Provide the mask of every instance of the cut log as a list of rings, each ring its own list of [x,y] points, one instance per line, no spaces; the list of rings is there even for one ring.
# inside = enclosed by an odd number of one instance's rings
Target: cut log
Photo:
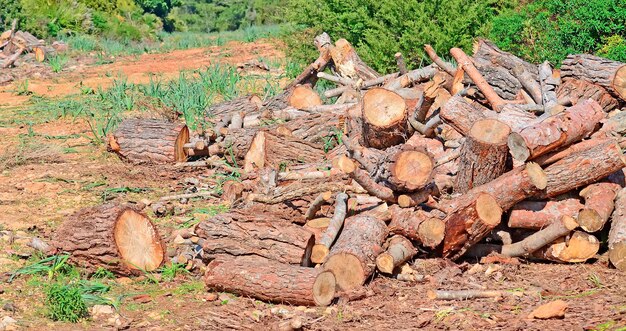
[[[326,217],[320,217],[322,218],[317,218],[307,221],[307,223],[302,227],[304,228],[313,234],[315,238],[315,243],[317,244],[321,238],[324,232],[328,226],[330,222],[330,218]]]
[[[374,272],[376,265],[375,260],[378,255],[383,252],[382,246],[388,234],[387,227],[384,222],[372,217],[360,215],[356,215],[347,219],[344,224],[344,227],[339,237],[331,250],[327,260],[323,265],[323,269],[331,272],[335,275],[338,288],[343,291],[351,290],[364,284],[368,277]]]
[[[124,159],[134,163],[153,163],[157,164],[183,162],[187,160],[187,156],[185,153],[184,145],[189,142],[189,131],[186,125],[179,123],[174,123],[162,120],[150,119],[126,119],[120,123],[117,130],[113,134],[109,136],[108,145],[109,150],[114,152]]]
[[[609,140],[605,138],[594,138],[582,141],[576,144],[567,147],[563,149],[545,154],[540,156],[532,161],[542,166],[547,166],[556,162],[564,158],[569,156],[589,149],[607,142]]]
[[[380,77],[380,74],[371,68],[364,62],[360,58],[353,47],[347,40],[342,38],[335,42],[335,46],[330,48],[330,52],[337,71],[342,77],[350,78],[354,80],[360,79],[364,81]]]
[[[450,51],[451,54],[456,60],[459,64],[480,90],[485,96],[489,102],[492,106],[495,111],[500,111],[502,107],[505,103],[503,99],[498,95],[481,74],[474,65],[469,57],[459,48],[452,48]]]
[[[511,154],[514,158],[522,162],[550,152],[557,148],[564,147],[581,140],[590,135],[598,126],[600,121],[606,116],[599,104],[592,100],[586,100],[572,107],[561,113],[551,116],[536,124],[528,127],[522,130],[518,133],[512,133],[509,138],[508,143]]]
[[[440,113],[440,116],[443,121],[453,127],[453,128],[464,136],[468,136],[473,124],[486,118],[483,112],[484,109],[481,105],[480,107],[467,101],[468,100],[461,96],[452,96],[443,106]]]
[[[585,199],[585,203],[584,208],[578,213],[578,222],[583,230],[591,233],[602,230],[612,213],[614,208],[614,200],[621,187],[619,185],[612,183],[596,183],[588,186],[580,191],[579,195]]]
[[[450,75],[455,77],[456,72],[456,68],[454,68],[452,64],[449,63],[442,60],[436,53],[434,49],[431,45],[427,44],[424,44],[424,49],[427,54],[432,61],[440,68]]]
[[[335,278],[331,272],[321,271],[317,269],[285,264],[270,260],[257,256],[243,256],[226,260],[222,258],[214,260],[207,266],[207,270],[204,276],[204,282],[209,289],[234,293],[239,295],[252,297],[260,300],[284,304],[312,306],[328,306],[335,297]]]
[[[485,119],[474,123],[461,148],[458,174],[457,174],[455,186],[455,192],[464,193],[468,191],[472,188],[489,182],[503,174],[506,169],[506,163],[508,152],[507,139],[511,131],[508,126],[496,120],[490,119]]]
[[[244,210],[239,209],[235,211],[218,215],[208,220],[201,222],[196,226],[194,231],[200,238],[204,239],[203,250],[210,259],[224,255],[233,256],[256,255],[283,263],[302,265],[308,263],[307,259],[314,244],[314,237],[312,233],[297,225],[281,222],[275,219],[271,214],[257,215],[250,215]]]
[[[333,216],[331,219],[327,228],[324,232],[319,241],[313,247],[311,257],[311,262],[318,264],[323,263],[326,258],[333,243],[339,234],[340,230],[343,226],[347,213],[347,203],[348,195],[344,193],[338,193],[335,202],[335,208]]]
[[[374,88],[366,92],[363,97],[362,108],[364,139],[367,145],[374,148],[383,149],[403,142],[407,137],[407,119],[408,113],[404,99],[399,95],[392,91],[380,88]]]
[[[592,99],[599,103],[603,110],[607,113],[619,106],[619,102],[607,91],[602,87],[583,80],[573,79],[565,79],[562,84],[558,86],[556,93],[558,99],[566,98],[574,105],[583,100]]]
[[[580,231],[576,231],[569,236],[559,239],[558,242],[551,244],[533,253],[533,257],[556,262],[569,263],[577,263],[584,262],[593,257],[599,252],[600,243],[597,238],[590,234]]]
[[[336,144],[340,143],[337,140],[341,139],[345,130],[345,115],[335,112],[322,112],[320,113],[314,113],[293,119],[283,124],[278,124],[277,129],[284,128],[288,130],[293,136],[306,141],[317,144],[323,144],[329,141],[334,142]]]
[[[443,220],[444,215],[439,214],[435,212],[427,212],[420,209],[414,210],[406,208],[398,208],[398,206],[391,206],[390,211],[392,216],[389,225],[389,231],[393,233],[398,234],[415,241],[428,248],[436,248],[443,240],[445,232],[445,224]]]
[[[610,262],[618,269],[622,271],[626,271],[626,188],[622,188],[618,194],[615,201],[615,209],[612,215],[612,221],[608,239],[609,257]]]
[[[246,95],[228,101],[224,101],[207,107],[206,112],[207,116],[215,118],[221,118],[227,115],[242,112],[247,115],[257,113],[260,109],[262,105],[262,100],[256,95]]]
[[[604,88],[616,97],[626,101],[626,64],[587,54],[577,54],[575,55],[569,55],[563,60],[561,68],[561,76],[564,78],[571,78],[583,80],[600,86]]]
[[[435,65],[430,65],[425,67],[417,69],[407,72],[407,74],[403,75],[391,80],[384,84],[384,88],[390,90],[395,91],[407,87],[411,86],[413,84],[422,82],[427,81],[433,77],[438,71]]]
[[[579,211],[585,206],[577,199],[566,199],[558,201],[524,201],[515,205],[510,212],[508,224],[509,228],[517,228],[537,230],[544,228],[554,221],[559,219],[563,216],[577,218]]]
[[[544,190],[534,196],[539,199],[554,197],[567,192],[573,189],[593,183],[625,167],[626,167],[626,159],[616,141],[611,139],[604,142],[591,148],[566,157],[544,169],[545,174],[547,178],[547,184]]]
[[[311,204],[307,210],[305,217],[308,221],[314,218],[316,214],[321,208],[322,206],[330,201],[332,197],[332,193],[331,191],[327,191],[319,194]]]
[[[445,233],[442,251],[443,256],[454,260],[463,255],[465,251],[488,235],[501,221],[502,214],[502,210],[497,201],[493,196],[485,193],[481,193],[472,201],[468,204],[461,207],[448,214],[444,221],[445,225]]]
[[[480,194],[486,193],[494,197],[502,210],[508,210],[517,203],[542,192],[546,188],[547,182],[547,176],[542,169],[538,165],[531,162],[516,168],[504,174],[491,182],[475,187],[466,193],[451,200],[443,201],[438,204],[438,208],[444,212],[449,213],[459,208],[470,204],[477,199]]]
[[[270,112],[279,111],[289,107],[292,107],[300,110],[322,105],[321,97],[308,85],[298,85],[279,94],[265,101],[262,110]]]
[[[90,273],[95,272],[99,267],[121,275],[138,275],[158,269],[164,262],[166,248],[154,224],[134,206],[128,205],[106,204],[96,207],[84,208],[70,216],[55,232],[52,240],[60,251],[71,253],[70,259],[79,266],[86,269]]]
[[[330,49],[332,46],[332,41],[329,35],[325,32],[315,37],[314,43],[320,53],[319,57],[299,74],[285,89],[289,89],[298,85],[309,84],[313,87],[317,81],[317,74],[324,71],[331,59]]]
[[[297,138],[288,136],[282,136],[265,131],[260,131],[255,134],[249,149],[244,159],[244,172],[250,172],[260,168],[269,167],[276,169],[280,167],[285,167],[291,164],[306,163],[316,163],[324,160],[324,154],[322,146],[307,142]]]
[[[402,53],[398,52],[394,55],[399,71],[400,75],[402,75],[406,74],[408,70],[407,69],[406,64],[402,55]]]
[[[558,105],[558,99],[557,90],[559,85],[561,85],[560,73],[558,71],[554,71],[549,61],[545,61],[538,67],[539,73],[538,72],[541,89],[542,97],[542,103],[544,107],[544,112],[550,111],[553,108]]]
[[[403,263],[411,259],[417,252],[417,250],[409,240],[402,236],[398,235],[395,235],[386,242],[387,250],[376,258],[376,263],[378,270],[384,273],[392,274],[394,269]]]
[[[532,74],[525,70],[524,66],[518,65],[512,68],[512,72],[524,88],[530,95],[535,103],[539,104],[543,104],[543,99],[541,87],[539,83],[535,79]],[[537,75],[534,76],[537,77]]]

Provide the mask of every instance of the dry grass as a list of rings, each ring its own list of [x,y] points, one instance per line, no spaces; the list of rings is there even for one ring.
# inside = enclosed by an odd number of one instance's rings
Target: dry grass
[[[12,169],[16,167],[29,164],[58,163],[62,162],[62,150],[60,146],[51,144],[43,144],[40,142],[30,139],[22,139],[18,145],[8,147],[2,155],[0,155],[0,170],[4,171]]]

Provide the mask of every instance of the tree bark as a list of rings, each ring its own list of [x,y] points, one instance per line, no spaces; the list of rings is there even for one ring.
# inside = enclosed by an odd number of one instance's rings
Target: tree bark
[[[585,206],[577,199],[564,199],[566,200],[554,201],[524,201],[515,205],[510,212],[508,224],[509,228],[517,228],[537,230],[544,228],[556,220],[560,219],[563,216],[577,218],[579,211]]]
[[[332,273],[312,268],[290,265],[270,260],[257,256],[244,256],[235,258],[227,259],[222,258],[214,260],[207,266],[207,270],[204,276],[204,282],[209,289],[234,293],[243,296],[253,297],[260,300],[284,304],[312,306],[326,306],[331,303],[335,295],[335,280]]]
[[[407,238],[399,235],[395,235],[386,242],[387,248],[385,252],[379,255],[376,259],[376,263],[378,270],[384,273],[392,274],[394,269],[401,264],[409,260],[417,253],[417,249],[413,245]]]
[[[595,130],[599,123],[606,115],[598,103],[592,100],[588,100],[569,108],[564,112],[551,116],[536,124],[523,129],[518,133],[512,133],[509,138],[508,143],[512,156],[519,161],[526,161],[547,153],[557,148],[563,147],[579,141],[588,136]]]
[[[224,116],[231,115],[235,113],[240,113],[242,112],[247,115],[253,114],[259,112],[262,105],[262,100],[256,95],[246,95],[228,101],[224,101],[207,107],[206,112],[208,117],[211,117],[216,119],[220,119]]]
[[[543,103],[543,99],[541,87],[538,81],[533,77],[537,77],[537,75],[533,76],[532,74],[525,70],[524,66],[518,65],[512,68],[512,74],[516,77],[523,87],[529,94],[532,98],[535,103],[540,105]]]
[[[392,216],[388,227],[390,232],[396,234],[401,235],[407,238],[415,241],[428,248],[436,248],[443,240],[445,232],[445,224],[443,220],[445,216],[435,211],[431,212],[427,212],[421,209],[413,210],[409,208],[400,208],[397,206],[391,206],[390,211]]]
[[[580,191],[579,195],[585,199],[585,203],[584,208],[578,213],[578,222],[583,230],[592,233],[602,230],[612,213],[614,208],[614,200],[621,187],[619,185],[612,183],[596,183],[588,186]]]
[[[396,145],[406,140],[407,136],[407,119],[408,113],[404,99],[399,95],[392,91],[380,88],[374,88],[366,92],[363,97],[362,106],[362,115],[364,140],[369,147],[384,149],[391,146]]]
[[[622,271],[626,271],[626,188],[622,188],[619,192],[615,201],[615,209],[612,215],[612,221],[611,228],[608,239],[609,255],[609,259],[616,268]]]
[[[474,65],[470,58],[459,48],[452,48],[450,51],[451,55],[455,58],[459,65],[472,80],[485,96],[495,111],[500,111],[505,102],[494,90],[485,79]]]
[[[350,43],[345,39],[340,39],[335,42],[335,46],[330,48],[330,52],[336,69],[341,76],[355,80],[360,79],[364,81],[380,77],[380,74],[371,68],[364,62],[360,58]]]
[[[503,174],[506,169],[506,161],[508,153],[507,139],[510,133],[510,128],[506,125],[496,120],[490,119],[476,121],[472,127],[461,148],[458,174],[456,178],[455,192],[464,193],[468,191],[472,188],[489,182]]]
[[[615,140],[608,140],[591,148],[566,157],[544,169],[545,174],[547,177],[547,184],[544,190],[534,196],[541,199],[554,197],[567,192],[573,189],[593,183],[613,173],[626,166],[626,159],[622,153],[621,149]]]
[[[357,215],[347,219],[342,232],[331,250],[327,260],[323,265],[323,269],[327,271],[331,271],[335,276],[338,288],[344,291],[350,290],[363,285],[369,276],[374,272],[376,265],[375,260],[378,255],[383,252],[382,246],[388,234],[387,227],[383,221],[367,216]]]
[[[568,263],[579,263],[584,262],[593,257],[598,253],[600,244],[597,238],[590,234],[579,231],[575,231],[570,236],[562,238],[550,245],[546,246],[531,255],[536,258],[557,262]]]
[[[554,107],[558,105],[558,98],[557,91],[558,87],[561,83],[560,74],[556,71],[553,70],[551,65],[548,61],[544,61],[539,67],[539,79],[541,88],[542,98],[542,103],[544,107],[544,112],[548,112]]]
[[[587,54],[577,54],[575,55],[569,55],[563,60],[561,68],[561,76],[564,78],[573,78],[583,80],[601,86],[614,96],[624,101],[626,100],[626,64],[619,62],[610,60],[596,56]]]
[[[322,105],[321,97],[308,85],[299,85],[292,88],[288,89],[265,101],[262,108],[263,111],[273,112],[282,110],[289,107],[292,107],[300,110]]]
[[[344,193],[338,193],[335,201],[335,210],[327,228],[322,235],[319,241],[313,247],[311,258],[311,262],[318,264],[323,263],[326,258],[333,243],[338,236],[341,228],[342,228],[347,214],[347,202],[348,196]]]
[[[598,85],[593,84],[583,80],[569,78],[564,80],[562,84],[557,87],[556,92],[558,100],[566,98],[574,105],[583,100],[591,99],[599,103],[603,110],[608,113],[619,106],[619,102],[605,89]]]
[[[108,145],[109,150],[114,152],[124,159],[134,163],[153,163],[158,164],[180,162],[186,161],[187,157],[183,146],[189,142],[189,131],[186,125],[179,123],[174,123],[166,121],[153,119],[128,119],[119,124],[117,131],[109,136]]]
[[[408,87],[416,83],[427,81],[433,77],[438,71],[434,65],[431,65],[426,67],[410,71],[406,74],[389,81],[385,84],[383,88],[394,91],[398,90],[402,88]]]
[[[462,256],[466,250],[484,238],[493,229],[501,222],[502,210],[493,196],[485,193],[480,193],[477,197],[468,204],[464,205],[448,214],[444,221],[445,225],[445,234],[443,244],[442,255],[447,258],[456,259]]]
[[[313,234],[297,225],[277,221],[273,214],[250,215],[244,210],[238,210],[218,215],[197,225],[194,231],[199,237],[204,239],[203,250],[211,258],[222,256],[235,256],[256,255],[283,263],[302,265],[308,263],[307,259],[314,242]]]
[[[277,169],[282,166],[287,166],[291,164],[304,163],[316,163],[324,160],[324,154],[322,146],[310,143],[294,137],[282,136],[265,131],[258,131],[254,137],[244,159],[244,172],[250,172],[260,168],[269,167]]]
[[[111,203],[95,207],[84,208],[70,216],[55,232],[52,240],[60,251],[71,253],[70,259],[79,266],[86,269],[89,273],[93,273],[99,268],[103,268],[120,275],[138,275],[158,269],[164,262],[166,248],[154,224],[134,206],[128,205],[119,205]]]

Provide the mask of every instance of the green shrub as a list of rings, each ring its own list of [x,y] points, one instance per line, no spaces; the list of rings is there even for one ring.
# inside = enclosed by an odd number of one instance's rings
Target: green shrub
[[[623,61],[626,57],[624,37],[626,33],[626,1],[622,0],[538,0],[516,10],[507,10],[493,20],[492,26],[489,32],[489,36],[501,48],[519,55],[533,62],[539,62],[546,59],[557,65],[569,54],[576,53],[594,53],[614,59]]]
[[[46,305],[48,308],[48,314],[51,319],[57,321],[66,321],[74,323],[78,322],[79,320],[88,316],[88,310],[79,287],[72,285],[63,285],[58,283],[54,283],[46,289]]]
[[[494,16],[504,9],[511,8],[516,4],[516,0],[477,0],[470,2],[463,0],[408,0],[404,1],[382,0],[289,0],[286,15],[288,21],[306,27],[300,37],[290,34],[286,39],[288,56],[300,61],[309,62],[316,57],[300,58],[306,54],[314,54],[311,37],[325,30],[334,39],[345,38],[355,46],[363,60],[382,73],[397,70],[393,54],[401,50],[410,67],[417,67],[424,59],[423,44],[430,43],[441,55],[446,56],[449,49],[453,47],[461,47],[467,50],[471,48],[472,39],[483,30]],[[309,47],[310,51],[302,50]]]
[[[91,12],[86,5],[68,0],[21,0],[22,12],[26,18],[20,22],[20,29],[25,30],[40,38],[54,37],[61,33],[65,34],[81,32],[91,32],[92,28],[91,16]]]

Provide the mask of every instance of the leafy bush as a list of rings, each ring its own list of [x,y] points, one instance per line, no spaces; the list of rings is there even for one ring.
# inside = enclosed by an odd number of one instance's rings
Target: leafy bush
[[[537,0],[517,10],[507,10],[494,19],[489,35],[502,49],[511,51],[533,62],[537,62],[547,59],[558,65],[568,54],[579,53],[596,53],[617,60],[626,61],[626,43],[623,39],[626,35],[626,1],[620,0]]]
[[[301,61],[310,62],[312,57],[304,59],[299,57],[307,53],[303,48],[312,49],[312,36],[325,30],[334,39],[345,38],[354,45],[362,58],[375,69],[381,72],[389,72],[396,69],[393,54],[398,51],[402,52],[410,66],[415,67],[424,59],[423,44],[430,43],[443,57],[451,47],[461,47],[467,50],[471,48],[472,38],[483,31],[492,18],[502,10],[512,8],[516,4],[516,0],[477,0],[470,2],[462,0],[408,0],[404,1],[382,0],[289,0],[286,15],[288,21],[307,28],[300,34],[307,37],[297,37],[292,34],[286,39],[288,55]]]

